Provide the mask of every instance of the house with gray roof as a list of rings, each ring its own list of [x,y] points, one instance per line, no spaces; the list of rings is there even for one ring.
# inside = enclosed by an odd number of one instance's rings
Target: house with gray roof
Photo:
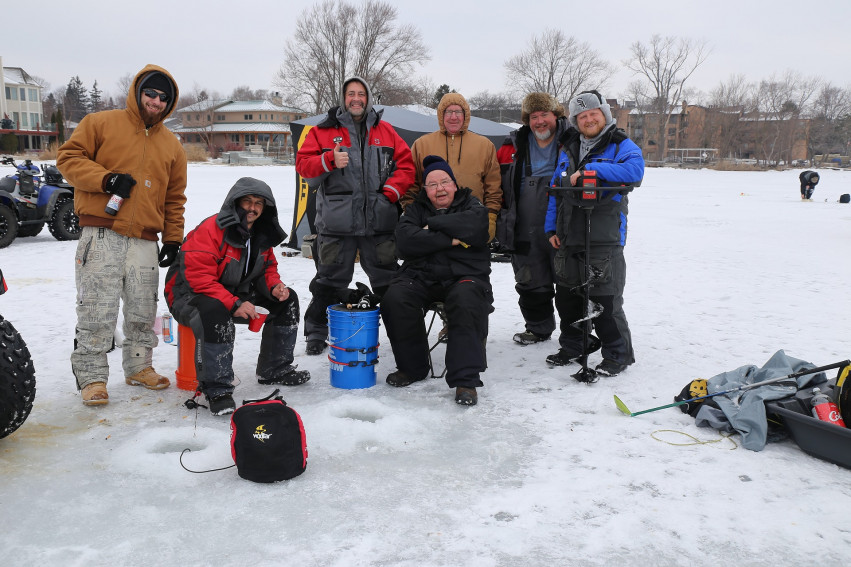
[[[292,152],[290,122],[306,117],[307,113],[296,108],[284,106],[265,100],[240,101],[228,100],[205,100],[177,110],[180,123],[169,127],[179,137],[184,145],[203,145],[214,157],[224,151],[237,151],[262,149],[265,153],[284,156]]]

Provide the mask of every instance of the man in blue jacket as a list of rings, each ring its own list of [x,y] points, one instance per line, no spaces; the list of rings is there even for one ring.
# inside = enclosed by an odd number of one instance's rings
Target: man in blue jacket
[[[614,376],[622,372],[635,361],[630,332],[623,308],[623,293],[626,277],[626,266],[623,251],[626,242],[628,203],[627,195],[618,194],[594,207],[591,216],[591,252],[589,260],[594,274],[589,283],[591,300],[603,307],[602,311],[592,322],[598,337],[591,336],[587,353],[602,349],[603,361],[595,368],[599,374]],[[560,139],[561,151],[551,185],[557,187],[579,186],[585,171],[595,170],[599,186],[614,186],[639,183],[643,177],[644,161],[640,150],[615,123],[609,105],[598,92],[593,90],[580,93],[569,101],[569,119],[571,126]],[[555,265],[558,282],[556,289],[555,304],[560,317],[560,350],[546,359],[549,364],[559,366],[568,364],[583,356],[583,334],[580,326],[573,325],[586,315],[583,285],[585,281],[585,213],[569,199],[562,196],[550,196],[545,226],[550,242],[557,250]]]

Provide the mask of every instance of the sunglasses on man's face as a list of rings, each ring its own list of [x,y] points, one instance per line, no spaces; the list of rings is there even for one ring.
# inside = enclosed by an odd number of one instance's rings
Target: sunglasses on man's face
[[[143,89],[142,92],[148,97],[154,99],[158,97],[160,101],[164,102],[168,102],[170,98],[168,94],[164,93],[160,93],[153,89]]]

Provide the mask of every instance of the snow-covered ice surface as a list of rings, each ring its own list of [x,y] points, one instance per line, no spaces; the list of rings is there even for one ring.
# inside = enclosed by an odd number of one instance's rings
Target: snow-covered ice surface
[[[257,565],[352,566],[759,565],[845,565],[851,555],[851,471],[804,454],[791,440],[770,443],[761,453],[748,451],[704,428],[675,408],[628,418],[613,406],[616,393],[635,411],[669,403],[687,382],[749,364],[761,365],[778,349],[821,366],[850,357],[851,206],[836,203],[839,194],[851,191],[851,173],[825,170],[813,203],[799,201],[797,172],[728,172],[648,169],[644,183],[631,197],[626,306],[638,362],[622,375],[585,386],[569,377],[578,367],[550,369],[543,360],[558,347],[555,340],[522,348],[510,336],[523,329],[509,264],[493,264],[495,310],[490,319],[487,370],[477,407],[458,407],[443,380],[428,380],[403,389],[387,387],[383,378],[396,367],[382,327],[377,386],[362,391],[331,388],[327,357],[305,357],[303,337],[296,346],[296,362],[314,376],[309,383],[282,392],[304,420],[310,456],[304,475],[272,486],[240,480],[235,469],[192,475],[178,464],[183,448],[185,464],[197,470],[231,465],[228,418],[185,409],[188,393],[175,388],[154,392],[123,384],[119,350],[111,354],[110,405],[98,408],[83,407],[68,363],[74,326],[73,242],[56,242],[46,230],[0,251],[0,265],[10,285],[0,310],[22,333],[34,358],[38,391],[32,415],[18,431],[0,442],[0,541],[4,565]],[[238,177],[254,175],[275,189],[284,228],[290,230],[295,188],[293,168],[190,165],[186,230],[217,211],[228,189]],[[236,400],[266,395],[272,388],[256,384],[253,373],[260,336],[239,327],[235,354]],[[281,275],[307,306],[314,263],[308,259],[279,257]],[[156,370],[173,378],[178,349],[162,343],[153,352]],[[715,443],[691,445],[680,432]],[[355,280],[367,281],[358,267]]]

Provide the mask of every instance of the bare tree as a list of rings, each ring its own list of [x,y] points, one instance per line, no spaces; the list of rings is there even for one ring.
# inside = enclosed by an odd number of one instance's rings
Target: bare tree
[[[401,77],[396,80],[387,80],[382,82],[383,86],[379,86],[378,90],[374,90],[375,102],[387,105],[401,105],[424,104],[424,101],[428,101],[433,91],[426,90],[425,86],[421,83],[415,82]]]
[[[847,89],[836,87],[828,83],[824,83],[815,98],[811,106],[812,124],[809,138],[808,157],[819,155],[825,156],[832,153],[844,153],[848,151],[848,145],[851,123],[851,92]]]
[[[753,111],[755,104],[754,85],[746,80],[745,76],[741,74],[732,74],[709,93],[709,101],[710,113],[707,119],[710,123],[708,128],[714,133],[713,138],[721,157],[739,157],[739,148],[744,139],[741,116]]]
[[[406,77],[394,82],[385,82],[385,86],[379,91],[375,93],[377,99],[379,96],[381,104],[392,105],[411,105],[432,106],[432,100],[438,87],[430,79],[421,77],[414,78]]]
[[[229,97],[230,99],[242,101],[255,100],[269,100],[269,93],[267,90],[263,89],[252,90],[248,85],[240,85],[233,90]]]
[[[42,93],[46,93],[50,90],[51,86],[50,82],[43,78],[39,76],[33,75],[29,75],[30,79],[36,84],[42,88]]]
[[[209,90],[201,86],[195,81],[192,88],[181,91],[179,100],[178,101],[178,109],[181,109],[199,102],[209,100],[220,100],[224,97],[220,96],[218,92]]]
[[[513,104],[517,105],[515,98],[505,93],[490,93],[487,89],[474,94],[467,98],[468,103],[472,106],[482,109],[496,109],[506,107]]]
[[[686,83],[710,54],[705,40],[697,41],[689,39],[672,37],[662,37],[657,34],[652,36],[648,45],[637,41],[630,46],[631,58],[624,61],[624,65],[634,73],[643,77],[653,98],[649,111],[656,117],[655,129],[648,128],[647,135],[648,143],[653,140],[660,153],[654,157],[661,160],[666,156],[668,143],[668,125],[674,112],[679,111]]]
[[[811,113],[814,118],[822,118],[831,121],[835,121],[843,118],[851,114],[851,92],[847,89],[836,87],[828,82],[824,82],[821,86],[812,103],[811,108]]]
[[[119,78],[116,82],[117,96],[115,97],[116,107],[121,109],[126,108],[126,99],[131,88],[132,82],[135,77],[135,73],[127,73]]]
[[[281,88],[283,97],[289,104],[318,112],[339,104],[343,81],[352,75],[362,76],[376,93],[390,92],[398,88],[400,83],[407,83],[415,66],[420,65],[429,59],[428,50],[423,43],[419,32],[413,25],[396,25],[397,9],[388,3],[377,0],[364,0],[358,7],[344,0],[326,0],[302,12],[297,22],[295,35],[287,40],[283,65],[278,74],[275,84]]]
[[[641,81],[633,81],[628,85],[626,95],[623,95],[625,99],[625,104],[632,107],[627,124],[623,124],[619,123],[618,126],[626,130],[628,136],[638,145],[644,149],[645,153],[648,151],[646,145],[651,143],[646,139],[646,126],[647,114],[652,104],[654,97],[648,92],[648,85]],[[655,145],[655,141],[651,144]]]
[[[821,81],[816,78],[802,77],[798,72],[788,71],[779,79],[773,75],[768,79],[760,82],[756,93],[758,134],[762,158],[770,166],[790,159],[794,140],[801,137],[798,131],[805,124],[800,119],[808,102],[821,85]]]
[[[614,72],[613,67],[596,52],[588,43],[580,42],[572,37],[566,37],[561,30],[546,29],[540,36],[536,35],[531,38],[525,51],[508,59],[504,64],[507,83],[515,96],[522,96],[530,92],[547,92],[560,101],[565,101],[581,90],[602,88]]]
[[[710,93],[709,104],[714,107],[726,108],[729,107],[740,107],[744,110],[751,103],[753,96],[753,85],[749,83],[744,75],[740,74],[731,74],[726,81],[722,82],[714,89]]]
[[[521,117],[520,104],[515,98],[506,93],[491,93],[486,90],[477,93],[467,98],[469,104],[473,115],[502,123],[510,121],[519,122]]]

